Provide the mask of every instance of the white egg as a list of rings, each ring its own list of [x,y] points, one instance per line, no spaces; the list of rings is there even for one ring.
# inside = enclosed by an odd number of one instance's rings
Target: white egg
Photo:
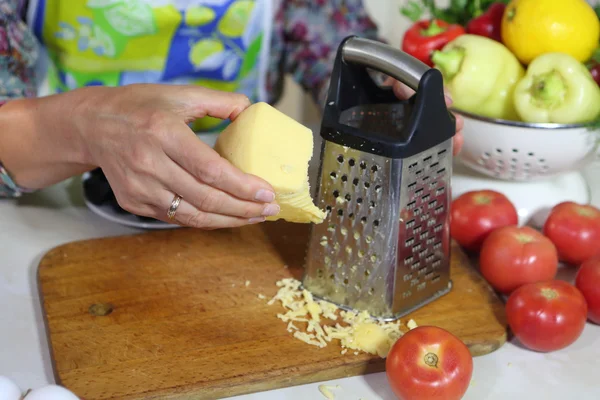
[[[21,391],[17,385],[13,381],[8,378],[4,376],[0,376],[0,400],[20,400],[22,395]]]
[[[54,385],[49,385],[31,391],[25,398],[25,400],[81,400],[68,390],[60,386]]]

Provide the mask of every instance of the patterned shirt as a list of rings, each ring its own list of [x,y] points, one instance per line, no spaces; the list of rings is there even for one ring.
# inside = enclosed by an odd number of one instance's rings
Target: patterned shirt
[[[282,95],[284,74],[288,74],[321,105],[325,97],[328,81],[338,45],[345,37],[354,34],[373,39],[377,39],[377,27],[369,17],[361,0],[273,0],[276,11],[270,50],[269,69],[267,76],[266,85],[270,103],[275,103]],[[25,22],[25,16],[27,12],[27,0],[0,0],[0,106],[12,99],[35,96],[37,91],[37,82],[34,69],[38,55],[37,42],[33,34]],[[0,160],[0,197],[17,197],[28,190],[18,187],[10,177]]]

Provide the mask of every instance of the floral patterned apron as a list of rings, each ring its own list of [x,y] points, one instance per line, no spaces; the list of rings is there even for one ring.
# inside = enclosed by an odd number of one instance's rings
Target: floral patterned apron
[[[116,86],[137,83],[195,84],[215,89],[245,94],[253,102],[266,100],[265,83],[273,12],[270,0],[30,0],[28,22],[36,36],[47,50],[49,59],[48,80],[51,92],[56,93],[86,86]],[[206,117],[193,122],[192,127],[196,132],[219,132],[228,122]]]

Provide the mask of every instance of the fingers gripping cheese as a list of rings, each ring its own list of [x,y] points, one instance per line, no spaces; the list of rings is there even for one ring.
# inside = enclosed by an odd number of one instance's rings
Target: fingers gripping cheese
[[[313,138],[312,131],[288,116],[266,103],[261,102],[252,105],[241,113],[219,136],[215,146],[217,152],[235,166],[246,173],[260,177],[272,185],[276,194],[276,201],[282,209],[277,216],[266,218],[270,220],[283,219],[290,222],[305,223],[321,223],[326,214],[314,205],[310,193],[308,175],[308,165],[313,153]]]

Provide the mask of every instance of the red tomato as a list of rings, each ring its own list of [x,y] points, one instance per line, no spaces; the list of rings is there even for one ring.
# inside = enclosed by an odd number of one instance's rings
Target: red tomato
[[[600,324],[600,258],[594,258],[586,261],[582,264],[576,276],[575,283],[576,287],[580,290],[586,300],[588,308],[588,319],[596,324]]]
[[[558,267],[558,256],[555,247],[551,241],[533,228],[527,227],[507,226],[495,230],[485,239],[479,256],[480,272],[493,288],[502,293],[508,294],[523,284],[550,280],[555,278]]]
[[[553,207],[545,223],[543,230],[544,234],[553,241],[558,251],[560,260],[570,264],[579,265],[589,258],[600,255],[600,210],[590,205],[584,205],[572,202],[564,202]]]
[[[399,338],[392,347],[386,359],[386,373],[392,389],[399,400],[456,400],[461,399],[467,390],[472,376],[473,366],[472,356],[464,343],[446,330],[433,326],[420,326],[409,331]]]
[[[576,287],[562,280],[552,280],[552,281],[532,283],[521,286],[509,296],[506,306],[506,311],[508,323],[516,338],[525,346],[532,350],[540,352],[546,352],[558,350],[568,346],[577,340],[583,331],[586,322],[587,312],[587,306],[584,296]]]
[[[450,230],[452,238],[458,242],[464,248],[471,251],[478,251],[487,235],[494,230],[501,227],[518,224],[518,217],[517,210],[508,198],[504,195],[495,191],[489,190],[480,190],[467,192],[454,199],[451,205]]]

